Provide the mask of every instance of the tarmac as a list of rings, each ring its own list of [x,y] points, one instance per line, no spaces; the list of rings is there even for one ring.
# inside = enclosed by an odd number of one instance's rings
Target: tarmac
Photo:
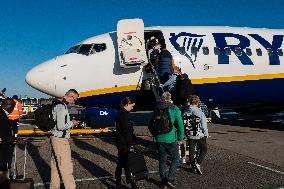
[[[243,188],[256,189],[284,188],[284,129],[283,116],[245,116],[233,114],[223,114],[220,123],[209,123],[208,153],[201,167],[204,175],[199,175],[193,172],[188,164],[182,164],[177,172],[176,180],[177,188],[186,189],[196,188],[233,189]],[[74,164],[74,174],[78,188],[82,189],[93,188],[99,189],[110,188],[115,188],[115,184],[114,173],[116,165],[117,155],[113,134],[102,134],[104,135],[84,136],[77,136],[73,138],[71,142],[72,156]],[[50,156],[51,152],[48,139],[40,137],[35,139],[27,144],[28,155],[27,160],[26,177],[35,179],[35,188],[48,188],[50,180]],[[138,137],[136,142],[143,151],[148,168],[150,172],[150,178],[147,180],[139,181],[139,185],[143,188],[159,188],[160,181],[158,171],[158,165],[156,147],[151,136],[150,137],[146,126],[135,126],[135,132]],[[22,169],[24,160],[23,152],[24,146],[19,145],[17,162],[19,173],[23,173]],[[131,188],[125,182],[125,188]]]

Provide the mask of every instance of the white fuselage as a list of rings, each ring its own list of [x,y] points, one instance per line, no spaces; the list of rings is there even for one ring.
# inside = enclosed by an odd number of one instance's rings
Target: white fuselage
[[[199,27],[157,27],[145,28],[145,34],[154,31],[160,31],[164,38],[167,48],[173,56],[176,66],[180,67],[183,72],[188,74],[193,83],[201,87],[203,93],[205,89],[201,85],[220,84],[224,84],[249,81],[264,81],[284,78],[284,58],[282,54],[284,30],[261,29],[245,28],[223,27]],[[47,61],[35,67],[29,71],[26,77],[27,83],[33,87],[43,92],[53,96],[59,97],[63,96],[68,89],[73,88],[80,92],[80,98],[137,90],[137,85],[140,85],[143,79],[149,77],[142,67],[138,68],[123,68],[119,66],[119,59],[117,49],[116,32],[111,32],[84,40],[78,46],[86,44],[106,44],[105,50],[94,54],[84,55],[84,53],[70,53],[62,55]],[[220,99],[229,93],[223,88],[225,92],[219,91],[220,95]],[[239,90],[234,86],[229,92],[233,92]],[[207,98],[216,98],[217,92]],[[226,96],[227,100],[226,103],[230,103],[230,98]],[[279,89],[279,93],[284,93],[283,89]],[[236,104],[235,98],[232,98]]]

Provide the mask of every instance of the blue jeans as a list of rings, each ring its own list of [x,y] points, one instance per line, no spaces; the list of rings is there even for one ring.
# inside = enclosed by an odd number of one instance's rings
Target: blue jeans
[[[180,159],[179,153],[178,151],[178,147],[176,143],[176,142],[171,143],[157,142],[158,153],[159,165],[159,169],[160,177],[162,181],[167,180],[174,181],[175,179],[176,171],[178,167]],[[166,174],[167,166],[166,168],[167,157],[169,154],[171,161],[168,175]]]

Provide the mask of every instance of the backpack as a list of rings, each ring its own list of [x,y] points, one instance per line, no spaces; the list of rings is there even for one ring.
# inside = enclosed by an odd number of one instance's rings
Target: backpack
[[[64,103],[58,100],[50,104],[46,104],[39,107],[35,110],[34,115],[35,115],[35,119],[34,124],[41,130],[45,132],[52,130],[56,125],[56,120],[55,122],[53,118],[53,114],[52,112],[54,107],[59,104],[63,104]]]
[[[185,129],[185,133],[188,139],[189,136],[197,136],[197,134],[201,127],[201,118],[198,116],[194,114],[184,114],[186,115],[182,115],[184,116],[182,117]]]
[[[152,120],[149,126],[149,129],[152,135],[155,136],[168,133],[172,131],[172,126],[169,115],[169,108],[164,108],[166,109],[157,109],[154,111],[154,115]]]

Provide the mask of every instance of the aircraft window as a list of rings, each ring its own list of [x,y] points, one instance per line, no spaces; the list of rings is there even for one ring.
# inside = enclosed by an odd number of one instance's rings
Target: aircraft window
[[[283,52],[282,49],[277,49],[277,52],[279,56],[283,56]]]
[[[227,47],[223,50],[225,51],[225,55],[231,55],[231,49],[228,47]]]
[[[214,53],[215,55],[219,55],[220,53],[220,48],[218,47],[214,47]]]
[[[235,52],[237,56],[241,56],[242,55],[242,51],[240,47],[236,47],[235,50]]]
[[[93,45],[91,44],[82,44],[80,47],[79,51],[78,52],[79,54],[88,55],[89,55],[91,49]]]
[[[191,52],[193,55],[197,55],[198,48],[194,46],[192,47],[191,48]]]
[[[209,48],[207,47],[202,47],[203,51],[204,56],[205,55],[208,55],[209,53]]]
[[[78,51],[80,47],[80,45],[76,45],[76,46],[70,48],[65,54],[76,53],[78,53]]]
[[[253,55],[252,54],[252,52],[250,48],[246,48],[246,54],[249,56]]]
[[[272,49],[268,48],[267,51],[269,56],[272,56],[273,52]]]
[[[101,52],[105,50],[106,50],[106,44],[104,43],[100,43],[102,44],[94,44],[92,50],[94,50],[96,52]]]
[[[256,52],[258,56],[262,56],[262,52],[260,48],[255,50],[257,51]]]

